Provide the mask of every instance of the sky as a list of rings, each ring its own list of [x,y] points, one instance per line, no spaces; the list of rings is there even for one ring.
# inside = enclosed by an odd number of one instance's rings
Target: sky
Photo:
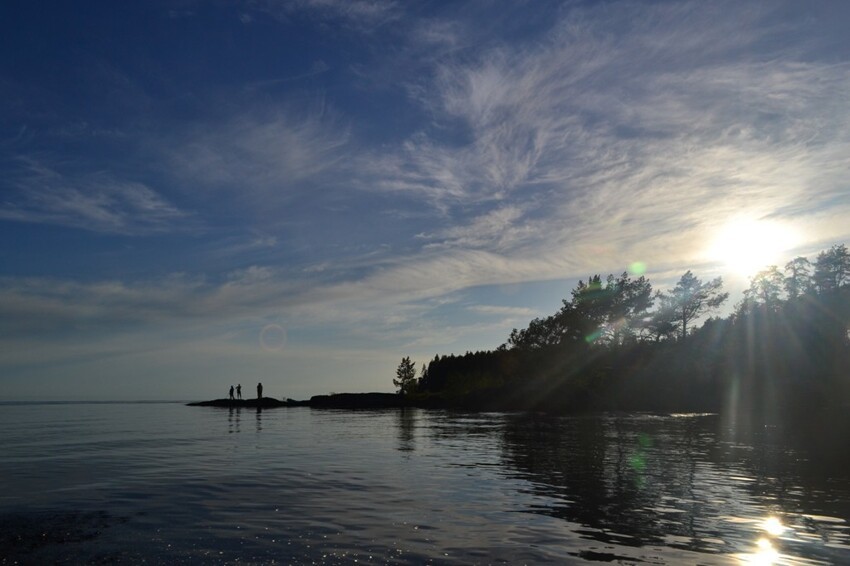
[[[402,355],[421,363],[444,354],[495,348],[534,317],[552,314],[579,280],[596,273],[644,273],[658,290],[669,289],[687,268],[703,279],[722,276],[734,302],[755,270],[850,241],[850,3],[779,1],[407,2],[384,0],[272,0],[51,2],[8,0],[0,8],[0,400],[204,399],[222,397],[238,382],[249,392],[261,381],[268,396],[297,398],[342,391],[388,391]]]

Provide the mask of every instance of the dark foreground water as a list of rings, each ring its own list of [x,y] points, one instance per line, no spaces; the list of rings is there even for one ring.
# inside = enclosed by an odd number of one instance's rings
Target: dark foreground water
[[[784,443],[768,428],[745,437],[715,416],[618,415],[568,418],[506,414],[472,414],[411,410],[356,412],[284,408],[261,411],[187,407],[177,404],[0,404],[0,563],[387,563],[530,563],[549,562],[690,563],[850,563],[850,475],[838,462]],[[848,444],[834,447],[837,454],[848,450]]]

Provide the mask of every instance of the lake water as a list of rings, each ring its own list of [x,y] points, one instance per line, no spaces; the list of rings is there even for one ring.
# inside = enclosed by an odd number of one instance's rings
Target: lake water
[[[744,438],[713,415],[554,417],[513,414],[472,414],[422,410],[341,411],[294,408],[234,410],[159,404],[2,404],[0,408],[0,563],[355,563],[580,563],[584,562],[659,563],[850,563],[850,476],[843,464],[819,462],[803,448],[787,446],[767,429]]]

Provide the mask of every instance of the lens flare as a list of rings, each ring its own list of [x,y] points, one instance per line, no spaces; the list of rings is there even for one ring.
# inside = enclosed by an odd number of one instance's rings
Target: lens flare
[[[629,273],[636,276],[640,276],[645,274],[647,270],[647,267],[645,263],[640,261],[637,261],[630,264],[628,268]]]
[[[286,330],[278,324],[268,324],[261,330],[259,338],[261,347],[265,350],[270,352],[279,351],[285,347],[287,340]]]
[[[598,329],[585,337],[585,341],[588,343],[592,343],[598,339],[602,336],[602,329]]]
[[[646,467],[646,459],[644,454],[640,453],[632,456],[629,461],[629,464],[632,469],[637,472],[643,472]]]

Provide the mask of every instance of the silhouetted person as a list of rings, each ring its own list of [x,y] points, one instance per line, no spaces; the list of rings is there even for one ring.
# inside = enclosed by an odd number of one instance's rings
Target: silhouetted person
[[[241,384],[239,384],[236,386],[236,390],[237,398],[241,400],[242,398],[241,388]]]
[[[231,384],[229,392],[229,397],[232,401],[234,398],[234,388]]]
[[[257,386],[257,393],[258,399],[262,399],[262,397],[263,387],[261,381]]]

